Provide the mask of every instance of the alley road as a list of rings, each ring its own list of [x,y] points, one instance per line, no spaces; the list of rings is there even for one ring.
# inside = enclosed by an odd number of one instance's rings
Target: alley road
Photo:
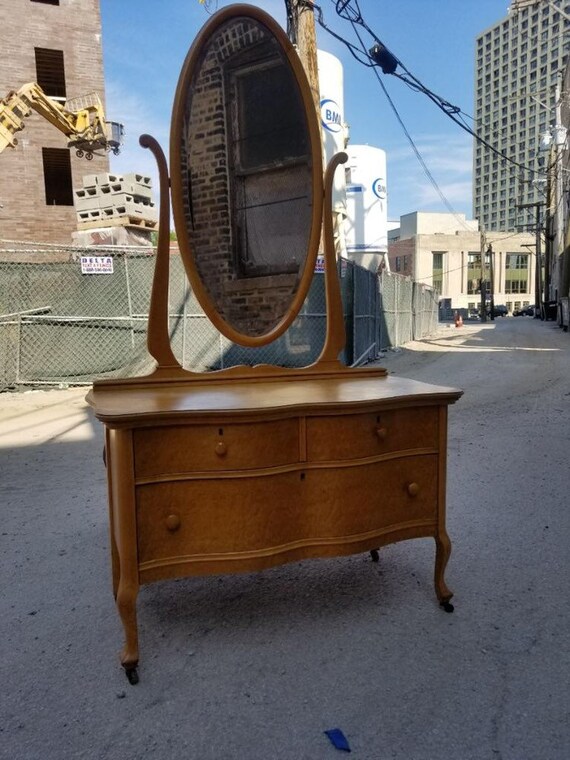
[[[522,317],[443,328],[431,339],[388,354],[380,361],[393,374],[465,389],[464,397],[450,409],[448,527],[454,547],[446,578],[454,593],[455,613],[446,615],[436,604],[432,583],[434,548],[432,539],[413,540],[384,548],[376,565],[365,555],[292,564],[259,574],[191,579],[158,584],[142,589],[138,605],[142,660],[139,686],[129,687],[116,659],[122,636],[111,593],[101,426],[90,418],[81,390],[0,395],[1,637],[0,759],[7,760],[324,760],[340,756],[322,732],[338,726],[348,738],[355,760],[563,760],[570,758],[570,551],[570,336],[552,323]]]

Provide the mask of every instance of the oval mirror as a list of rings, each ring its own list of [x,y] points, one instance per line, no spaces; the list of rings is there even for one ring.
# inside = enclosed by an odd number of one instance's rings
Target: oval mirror
[[[283,333],[297,315],[309,288],[319,244],[322,210],[322,163],[320,135],[313,98],[299,58],[284,32],[271,17],[253,6],[235,5],[218,12],[202,30],[187,55],[176,91],[171,130],[170,165],[173,214],[181,255],[192,287],[203,308],[216,327],[232,341],[245,346],[265,345]]]

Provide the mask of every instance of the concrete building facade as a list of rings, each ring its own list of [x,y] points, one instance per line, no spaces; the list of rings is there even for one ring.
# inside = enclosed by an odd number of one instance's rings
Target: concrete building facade
[[[529,233],[487,232],[483,238],[476,221],[468,220],[461,214],[414,212],[400,218],[400,228],[390,232],[388,247],[391,271],[412,277],[414,281],[434,287],[440,293],[440,300],[448,303],[454,309],[479,310],[481,305],[480,282],[483,278],[487,283],[487,293],[491,293],[491,263],[494,271],[494,300],[496,305],[504,304],[511,313],[517,308],[534,303],[536,270],[535,261],[535,236]],[[481,266],[482,243],[485,254],[485,270]]]
[[[104,104],[104,84],[99,0],[11,0],[0,4],[0,99],[29,82],[37,82],[48,95],[63,104],[69,99],[97,92]],[[63,243],[71,244],[71,236],[76,227],[73,188],[81,187],[83,175],[108,172],[109,164],[107,155],[96,156],[90,161],[75,156],[75,151],[67,148],[66,137],[34,111],[26,120],[26,128],[18,134],[18,144],[15,149],[7,148],[0,156],[0,239]]]
[[[482,32],[476,39],[474,104],[475,130],[480,137],[495,148],[500,155],[478,141],[474,142],[473,201],[473,215],[485,229],[504,230],[528,229],[535,223],[535,210],[531,208],[521,209],[516,206],[544,202],[544,187],[540,184],[541,174],[532,173],[545,170],[539,163],[540,135],[555,121],[556,87],[564,70],[570,48],[570,5],[567,0],[512,0],[506,17]]]

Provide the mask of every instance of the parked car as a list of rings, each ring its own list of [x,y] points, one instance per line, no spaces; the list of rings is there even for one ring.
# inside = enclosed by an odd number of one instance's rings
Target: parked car
[[[504,305],[495,305],[492,310],[489,307],[489,314],[494,317],[498,317],[499,316],[504,317],[508,315],[508,308]]]
[[[513,311],[513,316],[534,316],[535,312],[535,305],[527,305],[518,308]]]

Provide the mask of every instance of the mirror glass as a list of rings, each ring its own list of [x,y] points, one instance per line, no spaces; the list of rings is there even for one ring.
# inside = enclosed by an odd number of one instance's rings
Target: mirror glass
[[[272,332],[289,316],[301,282],[309,284],[308,276],[302,279],[317,224],[313,210],[313,157],[316,148],[311,143],[306,103],[297,75],[287,57],[282,40],[259,18],[241,15],[228,18],[199,39],[199,45],[181,76],[174,119],[180,121],[175,156],[180,165],[171,167],[173,175],[179,171],[180,194],[178,214],[173,183],[173,204],[181,253],[187,244],[191,263],[190,279],[197,274],[202,287],[196,293],[207,313],[217,312],[218,327],[235,341],[235,335],[224,330],[224,324],[241,335],[256,337]]]

